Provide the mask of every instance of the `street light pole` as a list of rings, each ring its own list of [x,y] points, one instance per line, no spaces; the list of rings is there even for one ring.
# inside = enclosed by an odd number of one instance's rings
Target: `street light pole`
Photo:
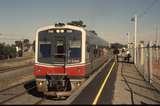
[[[128,48],[129,50],[129,45],[130,33],[128,31],[127,35],[128,39]]]
[[[134,43],[134,64],[136,64],[136,56],[137,58],[136,53],[136,44],[137,40],[136,42],[137,38],[136,40],[137,36],[137,15],[135,15],[134,18],[135,26],[135,30]]]

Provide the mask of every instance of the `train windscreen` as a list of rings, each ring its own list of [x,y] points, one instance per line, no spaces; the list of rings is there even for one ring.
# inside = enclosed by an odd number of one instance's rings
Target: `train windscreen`
[[[77,63],[81,62],[81,54],[82,36],[81,31],[68,29],[49,29],[51,30],[47,30],[39,32],[38,39],[38,62],[52,64],[65,64],[63,63],[70,64]]]

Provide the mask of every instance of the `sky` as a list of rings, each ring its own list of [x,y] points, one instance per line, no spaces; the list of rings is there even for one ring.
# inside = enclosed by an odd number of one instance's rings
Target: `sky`
[[[115,42],[123,43],[123,44],[127,43],[127,38],[126,33],[130,31],[130,42],[133,42],[134,32],[134,23],[130,21],[132,17],[136,14],[138,15],[138,25],[137,42],[142,40],[147,41],[151,40],[152,41],[156,41],[156,27],[160,37],[160,0],[0,0],[0,42],[12,43],[16,40],[19,40],[27,38],[32,42],[35,38],[35,34],[37,29],[44,26],[56,24],[54,23],[59,22],[64,22],[64,23],[77,20],[81,20],[87,25],[87,29],[96,31],[100,37],[112,43]]]

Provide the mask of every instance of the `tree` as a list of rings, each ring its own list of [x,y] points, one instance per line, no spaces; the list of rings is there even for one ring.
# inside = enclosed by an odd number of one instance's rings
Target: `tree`
[[[127,47],[127,45],[125,45],[118,43],[112,43],[111,46],[112,49],[122,48],[123,47]]]
[[[34,39],[32,46],[32,49],[35,53],[35,41]]]
[[[23,56],[23,42],[21,41],[15,41],[15,47],[16,45],[19,49],[20,50],[16,52],[18,52],[18,56],[21,57]]]
[[[29,39],[24,39],[23,41],[24,51],[28,51],[30,47],[30,44]]]
[[[22,45],[22,42],[20,41],[15,41],[15,45],[19,47],[23,46]]]
[[[144,44],[144,41],[140,41],[141,44]]]
[[[11,58],[15,58],[16,56],[16,46],[15,45],[11,45],[9,49],[9,57]]]
[[[0,59],[4,59],[4,51],[5,43],[0,43]]]
[[[0,59],[2,59],[15,58],[16,56],[16,49],[15,45],[11,45],[7,44],[7,45],[4,43],[0,43]]]

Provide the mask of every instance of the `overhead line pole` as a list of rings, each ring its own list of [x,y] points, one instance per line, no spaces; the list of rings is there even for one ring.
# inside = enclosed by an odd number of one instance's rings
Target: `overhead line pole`
[[[134,64],[136,64],[136,59],[137,55],[136,57],[137,52],[136,54],[136,49],[137,43],[136,45],[137,41],[137,15],[135,15],[134,18],[135,26],[135,30],[134,43]]]
[[[129,50],[130,43],[129,39],[130,41],[130,32],[127,33],[128,41],[127,40],[128,44],[128,48]]]
[[[136,42],[137,38],[137,15],[135,15],[132,19],[131,17],[131,21],[134,22],[134,28],[135,26],[134,30],[135,28],[134,35],[134,63],[136,66],[136,56],[137,58],[136,53],[137,55],[136,51],[136,48],[137,44],[136,46],[137,40]]]

